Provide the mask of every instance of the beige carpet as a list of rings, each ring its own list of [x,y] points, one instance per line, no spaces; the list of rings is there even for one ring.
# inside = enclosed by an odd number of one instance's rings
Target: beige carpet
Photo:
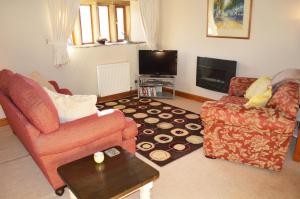
[[[244,165],[236,164],[221,160],[211,160],[204,157],[201,149],[179,159],[163,167],[158,167],[154,165],[146,159],[140,156],[139,157],[160,171],[160,178],[155,182],[152,194],[152,199],[197,199],[201,198],[206,199],[300,199],[300,163],[294,162],[291,157],[294,146],[291,146],[284,168],[281,172],[273,172]],[[41,172],[8,126],[0,128],[0,199],[52,199],[56,198],[65,199],[69,198],[67,193],[62,197],[57,197]],[[167,103],[195,112],[199,113],[201,104],[196,102],[177,97],[175,100],[161,100]],[[137,193],[128,197],[128,199],[135,199],[139,198]]]

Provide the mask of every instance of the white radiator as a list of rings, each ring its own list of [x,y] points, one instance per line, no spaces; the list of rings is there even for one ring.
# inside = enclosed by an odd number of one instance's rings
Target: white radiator
[[[115,63],[113,64],[102,64],[97,66],[98,89],[98,95],[102,97],[116,94],[124,92],[130,91],[130,68],[129,63]]]

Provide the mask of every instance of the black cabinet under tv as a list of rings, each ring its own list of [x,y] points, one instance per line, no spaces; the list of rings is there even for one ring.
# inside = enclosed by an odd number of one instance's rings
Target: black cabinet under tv
[[[175,96],[175,76],[169,76],[171,75],[163,76],[143,75],[139,75],[138,78],[138,97],[162,98],[174,98]],[[172,91],[171,93],[162,88],[167,88]]]

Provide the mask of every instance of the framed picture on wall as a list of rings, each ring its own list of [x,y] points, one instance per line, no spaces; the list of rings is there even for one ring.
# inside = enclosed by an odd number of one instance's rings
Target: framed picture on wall
[[[249,39],[250,35],[252,8],[252,0],[208,0],[207,19],[207,37],[231,38],[242,39]]]

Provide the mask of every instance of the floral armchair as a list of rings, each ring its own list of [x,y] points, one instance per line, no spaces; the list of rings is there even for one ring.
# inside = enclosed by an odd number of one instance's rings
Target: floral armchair
[[[243,96],[246,90],[255,80],[254,78],[234,77],[231,81],[229,91],[229,96],[225,96],[218,101],[209,101],[203,104],[201,114],[204,126],[204,152],[206,157],[223,159],[267,169],[278,171],[282,169],[283,163],[295,128],[297,111],[298,111],[299,85],[291,82],[284,83],[276,90],[266,107],[262,108],[245,108],[243,105],[248,101]]]

